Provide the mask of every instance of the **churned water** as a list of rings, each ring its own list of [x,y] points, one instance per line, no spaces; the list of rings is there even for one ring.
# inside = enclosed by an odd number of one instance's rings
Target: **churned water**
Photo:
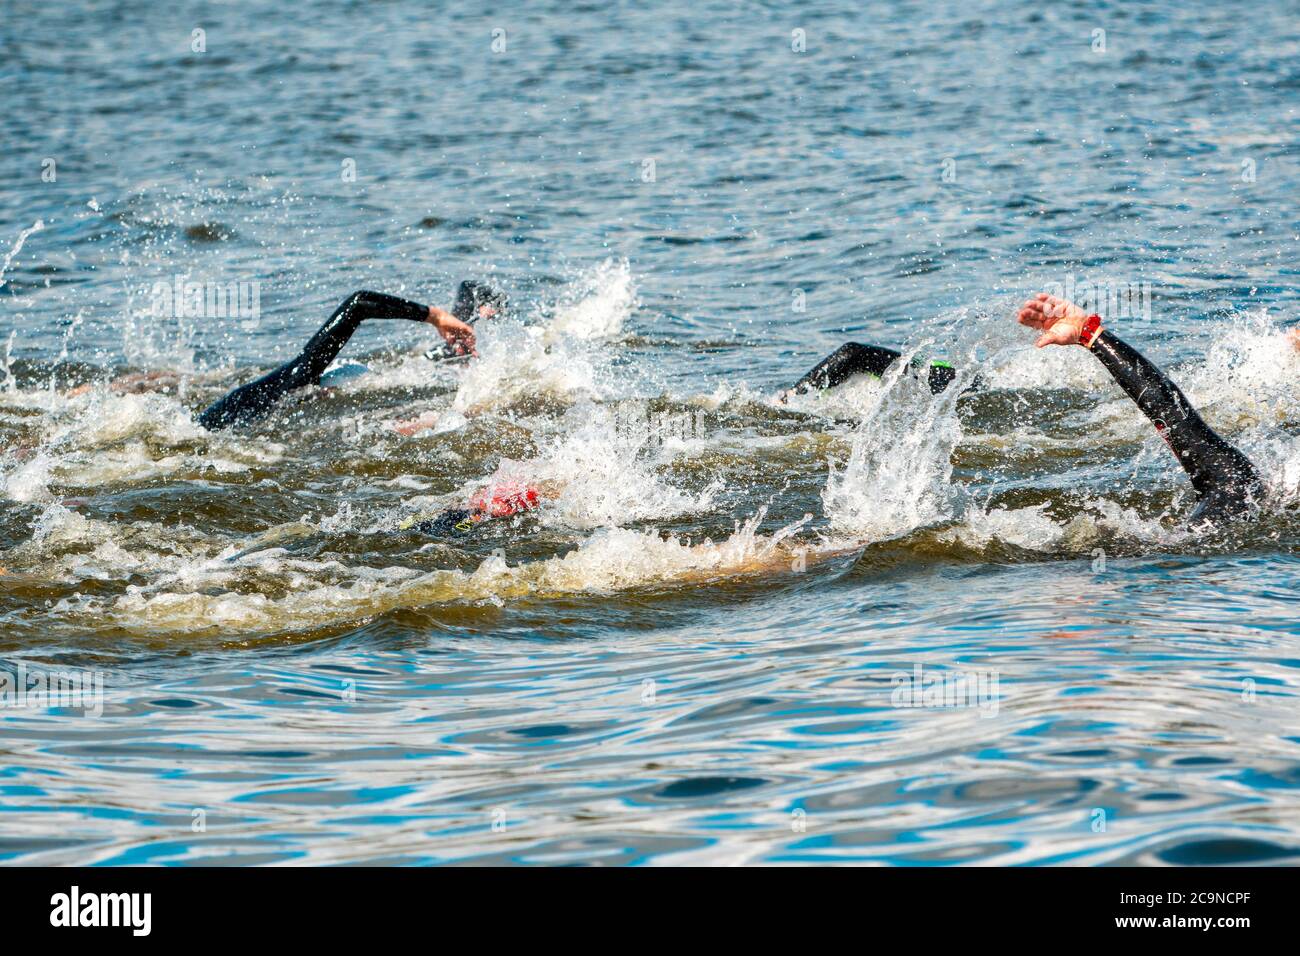
[[[1300,21],[1291,3],[833,3],[811,12],[771,3],[414,3],[62,4],[9,0],[0,29],[0,361],[0,860],[19,863],[1274,863],[1299,855],[1300,359],[1283,334],[1295,318]],[[1012,316],[1020,298],[1046,287],[1094,301],[1115,329],[1171,371],[1214,426],[1254,458],[1271,485],[1261,520],[1207,538],[1182,529],[1193,498],[1185,477],[1145,420],[1083,349],[1037,351]],[[512,315],[480,327],[480,359],[439,365],[423,357],[431,333],[405,322],[368,323],[348,348],[368,368],[330,391],[309,390],[251,428],[209,435],[191,417],[225,390],[289,358],[347,293],[368,287],[446,306],[462,277],[483,277],[511,293]],[[902,370],[782,404],[773,396],[847,338],[951,360],[960,385],[936,397]],[[553,499],[536,512],[449,543],[398,530],[408,519],[462,503],[481,486],[537,481]],[[229,307],[175,308],[178,290],[234,290]],[[162,391],[117,391],[112,379],[160,372]]]

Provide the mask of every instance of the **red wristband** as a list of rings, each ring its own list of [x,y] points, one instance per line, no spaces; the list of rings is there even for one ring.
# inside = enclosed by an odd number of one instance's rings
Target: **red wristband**
[[[1088,316],[1080,330],[1079,343],[1090,349],[1101,331],[1101,318],[1099,314],[1093,314]]]

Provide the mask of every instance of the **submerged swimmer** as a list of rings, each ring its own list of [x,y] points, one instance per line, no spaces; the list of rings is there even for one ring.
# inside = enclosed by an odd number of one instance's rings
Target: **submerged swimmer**
[[[486,520],[513,517],[535,509],[545,500],[556,496],[557,489],[543,485],[506,481],[481,489],[472,496],[466,508],[448,509],[437,515],[412,517],[401,524],[398,530],[412,530],[418,533],[439,537],[463,537],[472,533]]]
[[[805,394],[810,388],[821,389],[833,388],[860,373],[879,378],[902,356],[901,352],[884,347],[853,342],[847,342],[820,362],[789,389],[779,394],[778,399],[783,402],[792,394]],[[955,369],[947,362],[935,360],[927,364],[915,358],[910,365],[914,373],[918,373],[922,367],[926,367],[927,383],[933,395],[944,391],[957,375]]]
[[[110,390],[119,394],[138,394],[148,392],[168,392],[179,387],[182,377],[179,373],[170,371],[151,371],[127,374],[113,380],[109,385]],[[86,383],[67,390],[67,398],[75,397],[90,391],[95,387],[93,383]]]
[[[443,348],[425,354],[430,358],[443,358],[475,354],[475,334],[470,322],[499,314],[505,307],[505,295],[481,283],[466,281],[461,283],[456,302],[451,311],[376,292],[360,291],[348,297],[294,359],[256,380],[233,390],[205,410],[197,419],[207,429],[216,430],[252,420],[266,413],[281,397],[294,390],[321,383],[326,371],[361,323],[367,319],[394,318],[432,324],[446,342]]]

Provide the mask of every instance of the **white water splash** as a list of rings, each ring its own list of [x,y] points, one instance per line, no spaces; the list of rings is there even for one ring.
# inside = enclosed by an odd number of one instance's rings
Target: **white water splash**
[[[20,232],[16,240],[0,265],[0,289],[7,283],[5,276],[13,260],[22,249],[25,243],[30,236],[42,230],[46,224],[41,220],[37,220],[32,226]]]
[[[621,333],[627,319],[637,307],[636,292],[628,260],[607,259],[564,290],[554,308],[552,318],[547,324],[547,341],[552,343],[562,339],[594,340],[611,338]]]
[[[615,355],[604,343],[620,332],[637,304],[628,262],[610,260],[588,273],[563,292],[549,322],[528,327],[508,320],[482,326],[480,357],[465,368],[454,402],[455,411],[468,415],[508,405],[526,397],[553,398],[572,401],[583,396],[610,397],[614,384],[610,368]]]
[[[650,586],[686,585],[751,575],[793,573],[794,561],[786,540],[801,527],[802,521],[766,536],[756,531],[766,515],[762,511],[738,524],[734,533],[720,542],[692,542],[676,537],[616,528],[601,529],[565,556],[511,566],[498,556],[488,557],[473,573],[446,569],[421,574],[408,568],[348,568],[336,562],[315,562],[287,559],[282,552],[261,552],[238,565],[210,560],[191,566],[189,573],[146,587],[131,586],[115,601],[77,596],[61,601],[54,612],[78,617],[101,615],[138,633],[181,634],[235,630],[299,630],[369,618],[395,609],[453,603],[498,605],[507,600],[611,592]],[[214,591],[252,574],[264,591],[271,577],[282,593],[273,597],[259,591]],[[809,553],[804,560],[817,561],[817,553]]]
[[[569,410],[560,426],[558,435],[535,460],[524,463],[505,462],[495,478],[513,483],[531,482],[553,489],[554,499],[539,513],[543,523],[577,529],[615,527],[638,521],[661,520],[709,512],[724,485],[716,480],[695,494],[676,487],[657,472],[685,448],[679,443],[665,440],[665,423],[635,414],[620,414],[620,409],[583,402]]]
[[[825,514],[837,532],[849,533],[871,540],[887,539],[953,515],[960,489],[951,482],[951,454],[963,436],[956,412],[956,401],[965,379],[961,378],[939,396],[931,396],[924,380],[913,375],[907,365],[912,355],[906,355],[883,376],[879,388],[859,394],[868,404],[846,460],[841,466],[830,462],[828,479],[822,497]]]
[[[19,449],[0,461],[0,497],[23,502],[49,501],[54,497],[51,487],[70,486],[83,489],[144,481],[164,476],[198,476],[244,472],[251,466],[277,461],[283,453],[282,445],[230,434],[212,435],[199,427],[187,409],[173,397],[159,394],[118,394],[101,387],[71,398],[45,388],[6,394],[0,408],[43,409],[42,431],[35,444]],[[189,450],[198,441],[203,448]]]
[[[17,393],[17,382],[12,370],[12,350],[17,334],[17,330],[13,329],[5,343],[2,367],[5,374],[5,382],[4,391],[11,395]]]

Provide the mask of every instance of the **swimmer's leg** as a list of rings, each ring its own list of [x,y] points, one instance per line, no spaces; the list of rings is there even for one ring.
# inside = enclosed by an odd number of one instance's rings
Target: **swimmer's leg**
[[[337,356],[363,320],[374,318],[397,318],[423,322],[429,320],[428,306],[385,294],[368,291],[359,291],[348,297],[294,359],[259,379],[233,390],[202,413],[198,422],[205,428],[215,430],[258,417],[288,392],[314,383]]]
[[[838,386],[854,375],[863,373],[880,377],[903,355],[896,350],[853,342],[848,342],[820,362],[794,385],[792,390],[801,394],[811,388],[824,389]],[[928,367],[928,383],[932,393],[937,394],[945,390],[956,376],[956,371],[945,363],[933,362]]]
[[[1249,459],[1206,424],[1181,391],[1162,371],[1133,348],[1109,331],[1104,330],[1092,340],[1091,350],[1148,419],[1152,421],[1188,475],[1202,500],[1192,518],[1219,519],[1237,517],[1248,512],[1251,502],[1259,497],[1263,487],[1262,479]]]

